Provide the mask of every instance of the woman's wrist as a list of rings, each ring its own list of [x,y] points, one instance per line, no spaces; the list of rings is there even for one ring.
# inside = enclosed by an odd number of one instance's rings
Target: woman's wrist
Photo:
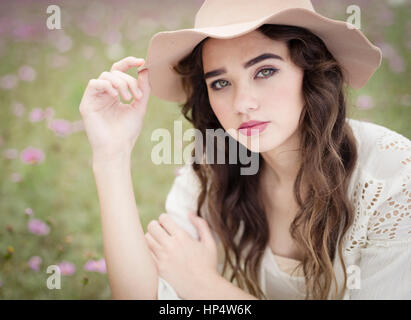
[[[92,160],[92,166],[94,171],[102,170],[106,170],[110,168],[115,169],[122,169],[126,168],[129,169],[131,164],[131,152],[123,151],[124,152],[110,153],[93,153]]]

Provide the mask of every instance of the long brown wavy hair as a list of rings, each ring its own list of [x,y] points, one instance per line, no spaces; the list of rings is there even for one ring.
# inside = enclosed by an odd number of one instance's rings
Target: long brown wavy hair
[[[341,239],[353,222],[354,210],[346,193],[351,175],[357,160],[357,146],[352,130],[346,122],[346,91],[343,69],[328,50],[322,40],[305,28],[285,25],[264,24],[256,30],[271,39],[284,41],[287,45],[291,60],[304,71],[303,86],[304,105],[299,121],[299,129],[301,133],[301,151],[302,162],[294,183],[293,192],[299,208],[297,214],[290,227],[289,232],[303,253],[302,266],[305,278],[306,290],[306,299],[327,299],[334,280],[335,286],[332,299],[341,299],[344,294],[347,279],[346,268],[343,260]],[[216,232],[224,248],[224,258],[223,276],[228,264],[232,271],[230,282],[236,281],[239,287],[260,299],[267,299],[258,282],[258,272],[269,237],[268,221],[264,205],[261,200],[260,170],[255,175],[240,175],[240,168],[245,166],[239,160],[235,164],[229,163],[227,156],[224,164],[194,162],[192,166],[201,183],[201,192],[198,198],[197,214],[201,216],[201,209],[204,204],[208,206],[210,228]],[[206,129],[224,130],[211,108],[205,81],[203,76],[202,49],[207,37],[173,67],[180,76],[187,98],[186,102],[180,105],[182,113],[187,120],[206,137]],[[338,293],[338,285],[333,267],[337,247],[344,274],[344,286]],[[302,200],[300,188],[304,180],[309,181],[307,196]],[[249,151],[261,160],[261,169],[264,165],[264,161],[260,154]],[[205,137],[202,150],[207,150]],[[236,141],[238,149],[243,146]],[[227,151],[229,141],[225,141]],[[234,239],[239,236],[238,243]]]

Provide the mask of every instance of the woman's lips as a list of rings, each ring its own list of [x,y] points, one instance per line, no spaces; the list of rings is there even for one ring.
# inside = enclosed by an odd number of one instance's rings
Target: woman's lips
[[[239,129],[239,132],[244,135],[248,136],[255,135],[259,134],[266,129],[270,122],[265,122],[256,125],[244,128]]]

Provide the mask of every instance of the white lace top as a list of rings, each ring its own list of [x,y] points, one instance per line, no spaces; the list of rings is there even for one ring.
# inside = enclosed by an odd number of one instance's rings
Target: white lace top
[[[411,141],[400,134],[385,127],[371,123],[347,118],[358,143],[358,160],[347,191],[355,207],[355,220],[343,238],[344,262],[347,269],[347,287],[343,299],[411,299]],[[267,246],[259,272],[260,287],[269,299],[305,299],[305,281],[302,271],[290,275],[290,271],[299,261],[274,255],[269,246]],[[166,212],[170,214],[178,224],[194,237],[198,238],[197,231],[188,219],[188,212],[197,210],[197,196],[200,190],[200,184],[190,165],[185,165],[177,176],[167,197],[165,205]],[[158,299],[181,299],[168,282],[159,276]],[[338,258],[334,261],[334,269],[340,288],[344,279],[342,268]],[[219,270],[221,274],[222,261],[220,258]],[[214,234],[218,244],[217,234]]]

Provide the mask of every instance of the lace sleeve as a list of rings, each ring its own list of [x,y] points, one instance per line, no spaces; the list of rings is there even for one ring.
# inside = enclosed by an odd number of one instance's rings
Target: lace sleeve
[[[394,183],[393,190],[389,196],[377,207],[371,215],[368,226],[368,242],[376,245],[389,246],[394,243],[408,242],[411,238],[411,185],[410,170],[405,170],[399,176]]]
[[[360,248],[360,263],[359,267],[360,277],[360,287],[351,291],[350,299],[411,299],[411,170],[410,165],[405,159],[410,159],[410,141],[404,138],[400,147],[396,143],[391,143],[386,147],[379,144],[380,150],[389,150],[390,147],[402,152],[392,152],[390,161],[398,163],[394,168],[396,174],[384,180],[380,187],[386,192],[375,193],[376,197],[370,201],[376,201],[375,207],[369,206],[368,216],[369,216],[366,233],[366,245]],[[394,169],[391,165],[390,171]]]

